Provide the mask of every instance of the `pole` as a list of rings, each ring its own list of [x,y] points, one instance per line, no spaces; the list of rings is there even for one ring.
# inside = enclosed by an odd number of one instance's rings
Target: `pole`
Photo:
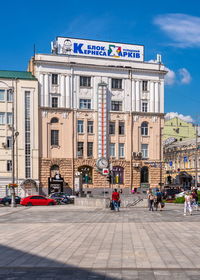
[[[15,184],[15,137],[14,120],[14,92],[12,88],[12,184]],[[13,185],[11,188],[11,207],[16,207],[15,196],[15,189]]]
[[[197,168],[197,164],[198,152],[198,123],[196,126],[196,140],[195,155],[195,188],[197,188],[198,173],[197,170],[198,172]]]

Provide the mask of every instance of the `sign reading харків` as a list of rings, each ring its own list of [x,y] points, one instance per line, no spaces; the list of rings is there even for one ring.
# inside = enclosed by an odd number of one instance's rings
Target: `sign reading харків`
[[[144,46],[140,45],[125,44],[99,41],[87,40],[77,39],[73,38],[57,37],[56,41],[52,42],[52,52],[57,54],[61,54],[85,56],[104,58],[119,59],[133,61],[144,61]]]

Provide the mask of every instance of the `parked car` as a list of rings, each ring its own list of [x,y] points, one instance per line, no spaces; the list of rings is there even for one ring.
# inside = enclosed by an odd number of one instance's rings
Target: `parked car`
[[[50,196],[49,197],[56,200],[57,202],[57,204],[69,204],[74,202],[74,199],[70,197],[70,196],[65,193],[61,192],[58,192],[50,194]]]
[[[0,204],[4,204],[6,206],[11,204],[12,197],[10,196],[5,196],[4,198],[0,198]],[[15,196],[15,200],[16,204],[20,204],[21,198],[19,196]]]
[[[181,192],[177,194],[176,193],[175,198],[181,197],[184,197],[185,196],[185,192]]]
[[[57,205],[56,200],[48,198],[44,197],[46,196],[38,195],[34,195],[30,196],[27,197],[23,198],[22,197],[20,204],[26,206],[36,206],[47,205],[45,206],[50,205]]]

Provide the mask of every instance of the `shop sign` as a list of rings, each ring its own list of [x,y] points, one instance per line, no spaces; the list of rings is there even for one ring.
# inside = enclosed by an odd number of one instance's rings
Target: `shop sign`
[[[117,43],[109,42],[78,39],[66,37],[56,37],[56,41],[52,42],[52,52],[58,54],[74,55],[104,58],[119,59],[127,60],[132,61],[144,61],[144,45],[137,45]]]

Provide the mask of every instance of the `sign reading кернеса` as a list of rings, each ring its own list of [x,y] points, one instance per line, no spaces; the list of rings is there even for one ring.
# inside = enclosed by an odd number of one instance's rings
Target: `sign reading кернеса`
[[[77,55],[82,56],[86,56],[104,58],[120,59],[132,61],[144,61],[144,46],[140,45],[136,45],[117,43],[97,41],[77,39],[71,38],[57,37],[56,43],[57,47],[57,53],[60,54]]]

